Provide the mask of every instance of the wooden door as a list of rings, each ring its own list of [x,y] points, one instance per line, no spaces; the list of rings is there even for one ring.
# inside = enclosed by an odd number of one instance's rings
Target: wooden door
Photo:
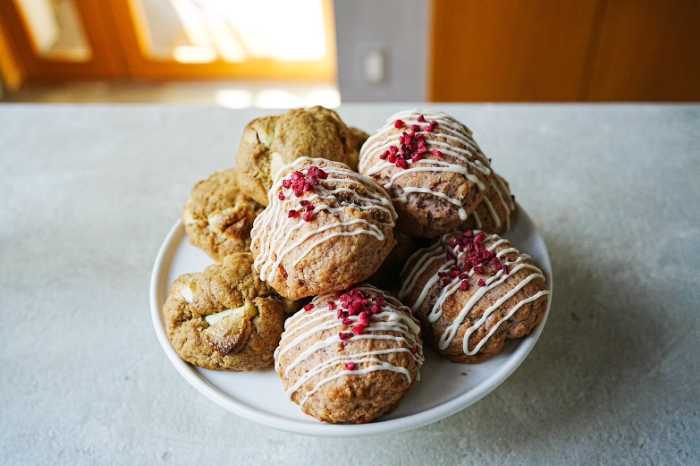
[[[429,79],[429,95],[433,101],[654,101],[700,100],[700,3],[696,0],[458,0],[433,0],[431,41],[432,57]]]

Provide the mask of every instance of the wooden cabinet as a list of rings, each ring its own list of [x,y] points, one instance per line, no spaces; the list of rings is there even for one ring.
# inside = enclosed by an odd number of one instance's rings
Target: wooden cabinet
[[[429,94],[433,101],[658,101],[700,100],[700,3],[696,0],[565,0],[433,0],[431,39],[432,59],[429,68]]]

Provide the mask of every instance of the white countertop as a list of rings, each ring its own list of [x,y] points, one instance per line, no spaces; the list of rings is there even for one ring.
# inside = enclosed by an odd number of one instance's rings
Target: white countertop
[[[406,464],[700,464],[700,183],[700,106],[440,106],[464,121],[543,232],[553,259],[556,292],[548,325],[531,356],[506,383],[478,404],[437,424],[406,433],[348,440],[320,439],[279,432],[236,417],[201,396],[177,374],[158,345],[150,321],[147,295],[149,275],[159,244],[176,219],[193,183],[216,169],[230,166],[244,123],[261,112],[202,107],[134,106],[0,106],[0,465],[157,464]],[[352,105],[339,110],[347,122],[371,131],[401,105]]]

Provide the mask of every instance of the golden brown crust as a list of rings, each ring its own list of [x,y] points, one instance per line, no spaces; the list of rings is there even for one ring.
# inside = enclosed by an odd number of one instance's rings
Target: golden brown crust
[[[488,236],[485,245],[497,245],[492,249],[508,268],[508,273],[494,276],[493,272],[475,273],[468,278],[469,286],[466,290],[459,289],[459,278],[440,279],[440,272],[454,270],[455,262],[450,254],[445,254],[447,242],[456,235],[447,235],[432,247],[418,251],[409,261],[402,277],[403,285],[400,295],[421,320],[424,330],[441,355],[459,363],[474,363],[483,361],[501,352],[507,339],[521,338],[530,334],[542,320],[547,306],[548,292],[543,273],[537,268],[529,257],[515,250],[509,242],[495,235]],[[467,351],[463,348],[464,338],[469,330]],[[478,280],[485,280],[485,284],[480,284]]]
[[[293,109],[282,115],[258,118],[250,122],[245,128],[236,157],[236,167],[241,188],[243,192],[264,206],[268,203],[267,195],[275,171],[301,156],[320,157],[344,163],[355,169],[357,165],[359,149],[366,133],[346,125],[335,111],[319,106],[308,108]]]
[[[352,323],[345,326],[336,313],[344,307],[337,293],[314,298],[308,311],[302,310],[289,319],[275,357],[277,372],[288,395],[307,414],[328,423],[363,423],[370,422],[394,409],[405,394],[417,380],[423,357],[418,325],[408,309],[396,299],[373,287],[361,286],[357,287],[372,304],[378,295],[386,300],[382,313],[373,315],[369,325],[363,332],[343,340],[338,335],[351,331],[351,326],[357,324],[356,317],[351,317]]]
[[[202,249],[215,261],[220,262],[225,256],[238,252],[248,252],[250,243],[250,233],[255,217],[262,211],[263,207],[241,193],[236,180],[235,170],[224,170],[212,174],[208,179],[200,181],[193,188],[190,199],[186,203],[182,217],[186,232],[192,244]]]
[[[342,290],[366,279],[376,272],[394,245],[395,212],[386,192],[369,178],[361,176],[343,164],[322,159],[299,158],[281,171],[273,187],[272,201],[259,216],[251,233],[251,250],[255,258],[255,271],[281,295],[294,300],[326,292]],[[295,172],[305,172],[314,166],[327,171],[329,176],[319,184],[315,190],[298,197],[282,186],[281,182]],[[300,202],[309,202],[315,209],[311,221],[305,221],[300,213],[305,211]],[[290,210],[300,214],[295,218],[290,217]],[[285,199],[278,199],[281,193]]]
[[[182,275],[173,283],[163,308],[163,313],[168,337],[173,347],[183,360],[200,367],[223,370],[246,371],[272,367],[273,353],[279,341],[285,317],[285,305],[281,299],[252,273],[252,256],[247,253],[236,253],[225,258],[222,264],[212,265],[200,273]],[[218,322],[209,324],[205,318],[231,309],[237,310],[224,315]]]

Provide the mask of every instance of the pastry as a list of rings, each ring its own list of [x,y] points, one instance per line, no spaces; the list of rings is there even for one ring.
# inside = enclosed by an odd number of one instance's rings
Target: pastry
[[[244,193],[263,205],[267,205],[267,192],[277,171],[301,156],[322,157],[345,163],[355,170],[357,164],[359,148],[367,134],[362,131],[349,128],[335,111],[318,106],[308,108],[293,109],[282,115],[265,117],[254,119],[245,127],[236,157],[236,167],[241,188]]]
[[[521,338],[531,333],[544,316],[549,293],[545,276],[526,254],[522,254],[506,240],[495,234],[489,235],[477,230],[467,230],[462,233],[446,234],[431,247],[417,251],[409,260],[402,274],[402,287],[398,297],[408,305],[421,320],[424,328],[440,354],[456,362],[465,363],[480,362],[501,352],[507,339]]]
[[[418,243],[416,240],[397,230],[394,233],[396,244],[379,269],[373,276],[368,279],[368,282],[380,288],[390,291],[398,290],[400,286],[399,277],[404,265],[407,260],[418,248]]]
[[[419,325],[409,309],[396,299],[373,287],[365,285],[356,287],[341,294],[333,293],[317,297],[296,314],[288,319],[278,348],[275,353],[275,368],[282,381],[286,394],[307,414],[328,423],[367,423],[394,409],[418,378],[423,359]]]
[[[176,279],[170,290],[163,309],[167,335],[173,347],[183,360],[202,368],[246,371],[271,367],[273,362],[273,353],[280,339],[286,314],[284,301],[252,273],[252,256],[248,253],[236,253],[225,257],[222,263],[210,266],[203,272],[182,275]]]
[[[250,238],[250,230],[256,216],[262,211],[263,207],[241,193],[238,187],[234,170],[224,170],[212,174],[208,179],[198,182],[193,189],[190,198],[186,204],[182,217],[186,232],[192,244],[202,249],[213,259],[218,262],[228,255],[237,252],[249,252]]]
[[[495,233],[502,234],[510,230],[511,218],[516,208],[515,200],[511,193],[509,185],[505,179],[494,173],[489,178],[485,194],[482,200],[478,203],[473,212],[469,213],[466,223],[466,228],[471,229],[477,229],[489,233]]]
[[[360,153],[359,172],[372,177],[390,193],[399,216],[398,228],[408,235],[425,238],[434,238],[462,226],[484,196],[491,174],[490,162],[476,144],[469,129],[450,116],[440,112],[421,113],[414,111],[404,111],[391,116],[382,128],[365,142]]]
[[[282,296],[295,300],[332,291],[340,291],[366,279],[376,272],[395,244],[393,233],[396,214],[386,191],[369,178],[359,174],[341,163],[318,158],[302,157],[280,171],[269,193],[268,205],[255,221],[251,234],[251,250],[255,258],[255,272]]]

